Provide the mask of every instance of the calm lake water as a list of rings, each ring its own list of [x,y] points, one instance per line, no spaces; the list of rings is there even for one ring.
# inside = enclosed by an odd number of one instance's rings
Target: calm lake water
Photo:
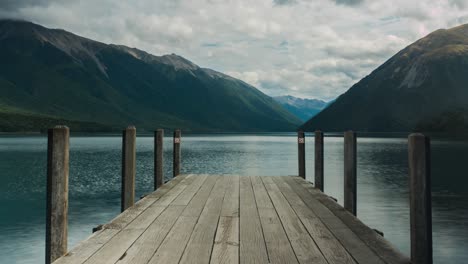
[[[0,263],[44,263],[45,223],[46,153],[47,139],[43,136],[0,136]],[[360,136],[358,142],[358,217],[369,226],[384,232],[386,238],[404,253],[409,255],[409,225],[407,151],[406,138],[376,138]],[[117,215],[120,209],[120,182],[121,138],[117,136],[105,136],[93,137],[72,135],[70,144],[69,249],[90,235],[93,227],[107,222]],[[194,135],[184,136],[182,142],[182,173],[199,173],[253,175],[297,175],[297,147],[295,134],[263,134],[259,135]],[[468,263],[468,173],[466,167],[468,163],[468,141],[432,140],[433,231],[435,263]],[[325,137],[325,192],[343,202],[343,139],[339,137]],[[137,197],[152,190],[153,182],[153,137],[137,137],[137,176],[136,181]],[[310,134],[306,143],[307,170],[307,179],[313,180],[313,139]],[[165,141],[164,157],[166,180],[171,176],[171,138],[167,137]]]

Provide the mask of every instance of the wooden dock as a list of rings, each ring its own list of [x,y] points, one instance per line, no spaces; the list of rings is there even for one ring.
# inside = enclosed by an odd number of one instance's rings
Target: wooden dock
[[[123,130],[122,163],[121,214],[109,223],[94,229],[95,233],[69,252],[67,247],[68,221],[69,133],[68,127],[59,126],[49,130],[48,151],[46,244],[46,264],[85,264],[212,263],[315,263],[332,264],[351,263],[388,264],[399,263],[432,264],[432,234],[430,168],[430,139],[421,134],[411,134],[408,139],[409,182],[410,200],[411,259],[402,254],[383,238],[383,234],[365,225],[356,217],[357,177],[356,133],[349,131],[344,133],[344,208],[332,198],[323,193],[324,179],[323,132],[315,132],[315,186],[305,180],[305,133],[298,132],[298,176],[272,176],[198,175],[179,175],[181,167],[181,130],[174,131],[173,148],[173,178],[165,184],[163,180],[163,130],[155,131],[154,184],[155,191],[135,203],[136,151],[136,128],[131,126]]]
[[[76,263],[97,263],[101,264],[146,263],[339,263],[410,263],[409,259],[398,252],[380,235],[365,225],[330,198],[299,177],[249,177],[209,175],[180,175],[156,191],[146,196],[65,255],[54,262],[55,264]]]

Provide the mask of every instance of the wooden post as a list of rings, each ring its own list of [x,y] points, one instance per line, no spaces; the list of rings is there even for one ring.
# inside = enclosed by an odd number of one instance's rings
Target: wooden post
[[[323,132],[319,131],[315,131],[315,187],[319,189],[323,192],[324,188],[324,143]]]
[[[163,163],[163,143],[164,131],[163,129],[159,129],[155,132],[154,145],[154,190],[155,190],[160,187],[164,184]]]
[[[430,139],[422,134],[417,133],[409,135],[408,142],[409,146],[408,150],[409,158],[410,197],[410,213],[411,235],[411,262],[417,264],[433,264],[432,233],[431,197],[430,161]]]
[[[305,135],[303,131],[298,131],[298,170],[299,176],[305,179]]]
[[[69,167],[69,128],[65,126],[58,126],[48,130],[48,150],[47,173],[47,185],[46,240],[46,263],[50,264],[60,257],[67,253],[68,217],[68,189]]]
[[[352,131],[346,131],[344,134],[344,208],[350,212],[355,215],[357,214],[357,204],[356,206],[357,198],[357,176],[356,178],[357,170],[356,147],[356,134]]]
[[[178,129],[174,131],[173,142],[173,177],[175,177],[179,175],[180,174],[181,160],[181,156],[180,158],[181,152],[180,146],[181,142],[181,131]]]
[[[134,205],[135,189],[136,160],[136,128],[133,126],[128,126],[123,132],[122,157],[122,176],[121,199],[121,212]]]

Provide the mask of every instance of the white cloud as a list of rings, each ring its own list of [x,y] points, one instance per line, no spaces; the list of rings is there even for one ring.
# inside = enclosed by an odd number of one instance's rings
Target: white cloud
[[[248,82],[270,95],[292,94],[298,96],[331,99],[346,91],[350,86],[368,74],[392,55],[412,42],[437,29],[451,27],[468,21],[468,0],[423,0],[419,1],[397,0],[390,1],[382,0],[258,0],[254,1],[244,0],[149,0],[131,1],[95,0],[67,1],[62,0],[16,1],[6,0],[0,7],[0,16],[20,18],[38,23],[48,27],[64,29],[86,37],[109,43],[122,44],[142,49],[157,55],[176,52],[202,66],[221,71]]]

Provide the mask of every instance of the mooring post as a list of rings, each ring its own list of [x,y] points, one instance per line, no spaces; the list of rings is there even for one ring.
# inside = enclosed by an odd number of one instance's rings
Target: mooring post
[[[319,131],[315,131],[315,187],[319,189],[323,192],[324,188],[324,143],[323,132]]]
[[[181,131],[178,129],[174,131],[173,140],[173,177],[175,177],[179,175],[180,173],[181,159],[180,154],[181,156],[181,151],[180,147],[181,141]]]
[[[305,179],[306,175],[305,177],[305,133],[301,130],[302,131],[298,131],[298,170],[299,176]]]
[[[155,190],[160,187],[164,184],[163,165],[163,143],[164,131],[163,129],[159,129],[155,132],[154,145],[154,190]]]
[[[430,139],[422,134],[416,133],[410,135],[408,139],[409,168],[410,188],[410,214],[411,236],[411,262],[417,264],[433,264],[432,233],[431,193],[430,165]]]
[[[68,189],[69,167],[69,128],[65,126],[57,126],[48,130],[48,144],[47,177],[46,234],[46,264],[50,264],[60,257],[67,253],[68,217]]]
[[[350,212],[355,215],[357,214],[357,177],[357,162],[356,153],[357,155],[356,146],[356,133],[352,131],[346,131],[344,134],[344,208]]]
[[[136,160],[136,128],[133,126],[128,126],[123,132],[122,155],[122,175],[121,198],[121,212],[134,205],[135,189]]]

